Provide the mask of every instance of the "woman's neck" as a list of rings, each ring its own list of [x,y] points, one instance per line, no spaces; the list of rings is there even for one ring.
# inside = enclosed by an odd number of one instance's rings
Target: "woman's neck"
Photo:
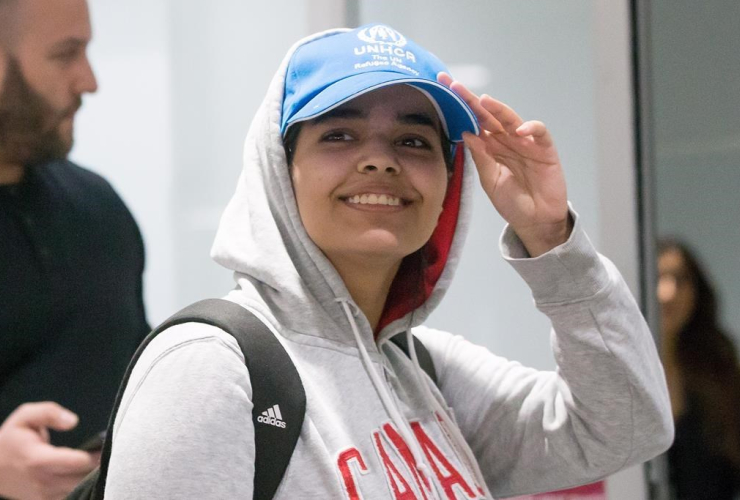
[[[343,259],[330,259],[342,278],[353,300],[366,316],[374,332],[379,324],[392,283],[400,266],[401,261],[384,261],[380,263],[376,260],[361,256],[357,258]]]
[[[676,356],[677,345],[680,332],[678,328],[674,327],[668,327],[664,320],[661,330],[660,340],[661,350],[661,354],[667,359],[673,362]]]
[[[24,169],[22,165],[14,164],[7,164],[1,163],[0,159],[0,185],[10,185],[18,183],[23,179]]]

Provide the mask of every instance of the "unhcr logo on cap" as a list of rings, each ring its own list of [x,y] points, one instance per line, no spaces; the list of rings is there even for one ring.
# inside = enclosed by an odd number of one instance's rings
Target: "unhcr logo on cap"
[[[360,30],[357,35],[359,39],[367,43],[375,43],[393,45],[398,47],[402,47],[406,45],[407,41],[403,35],[387,26],[381,25],[377,25]]]
[[[404,49],[408,42],[403,35],[387,26],[381,25],[375,25],[370,27],[362,28],[357,33],[357,37],[366,44],[354,49],[354,56],[365,56],[365,61],[354,65],[354,70],[387,66],[392,66],[416,76],[420,75],[418,71],[407,65],[416,63],[416,56],[408,48]]]

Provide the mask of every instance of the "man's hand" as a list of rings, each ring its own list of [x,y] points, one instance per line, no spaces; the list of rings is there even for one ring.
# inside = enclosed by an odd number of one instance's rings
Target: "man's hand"
[[[63,499],[85,476],[97,466],[97,458],[86,452],[69,448],[55,447],[49,444],[49,429],[61,431],[70,430],[76,426],[78,419],[75,414],[52,402],[22,404],[7,418],[0,428],[0,495],[19,500]]]
[[[565,181],[561,164],[551,136],[544,124],[538,121],[525,121],[508,106],[486,95],[479,97],[446,73],[439,73],[438,81],[455,91],[470,107],[476,115],[481,127],[480,135],[464,133],[463,137],[465,144],[470,150],[478,171],[482,186],[495,207],[520,238],[532,257],[536,257],[565,242],[568,238],[572,229],[572,222],[569,216]]]

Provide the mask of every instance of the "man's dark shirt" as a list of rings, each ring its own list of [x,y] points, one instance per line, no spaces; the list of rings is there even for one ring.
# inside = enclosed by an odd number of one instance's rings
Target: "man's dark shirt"
[[[123,202],[104,179],[67,161],[60,161],[27,169],[23,181],[16,185],[0,186],[0,423],[22,402],[55,401],[80,415],[79,426],[70,432],[52,434],[52,442],[57,445],[76,446],[105,427],[118,385],[130,358],[148,330],[142,299],[143,243],[137,225]]]

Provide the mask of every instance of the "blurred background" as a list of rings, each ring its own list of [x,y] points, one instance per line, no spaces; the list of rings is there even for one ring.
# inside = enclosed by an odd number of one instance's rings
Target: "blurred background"
[[[654,242],[657,236],[670,233],[688,241],[708,264],[723,304],[721,320],[734,335],[740,333],[740,270],[736,256],[740,241],[740,72],[740,4],[733,0],[694,2],[687,0],[455,0],[272,0],[268,2],[237,0],[188,1],[178,0],[90,0],[94,36],[89,54],[100,84],[100,92],[87,98],[79,115],[73,160],[104,175],[120,193],[141,226],[147,250],[145,296],[149,322],[156,324],[181,307],[200,298],[222,296],[234,286],[230,273],[210,261],[209,251],[223,209],[233,193],[241,167],[242,142],[268,84],[288,48],[301,37],[324,29],[382,21],[431,50],[448,64],[453,75],[480,93],[486,92],[511,105],[526,119],[544,120],[555,137],[567,177],[569,197],[598,249],[617,264],[659,332]],[[471,231],[454,284],[429,325],[459,333],[503,355],[541,369],[554,369],[547,321],[534,309],[528,288],[498,255],[498,238],[504,224],[480,190],[477,195]],[[667,498],[666,473],[658,460],[646,475],[639,467],[607,480],[608,499]]]

